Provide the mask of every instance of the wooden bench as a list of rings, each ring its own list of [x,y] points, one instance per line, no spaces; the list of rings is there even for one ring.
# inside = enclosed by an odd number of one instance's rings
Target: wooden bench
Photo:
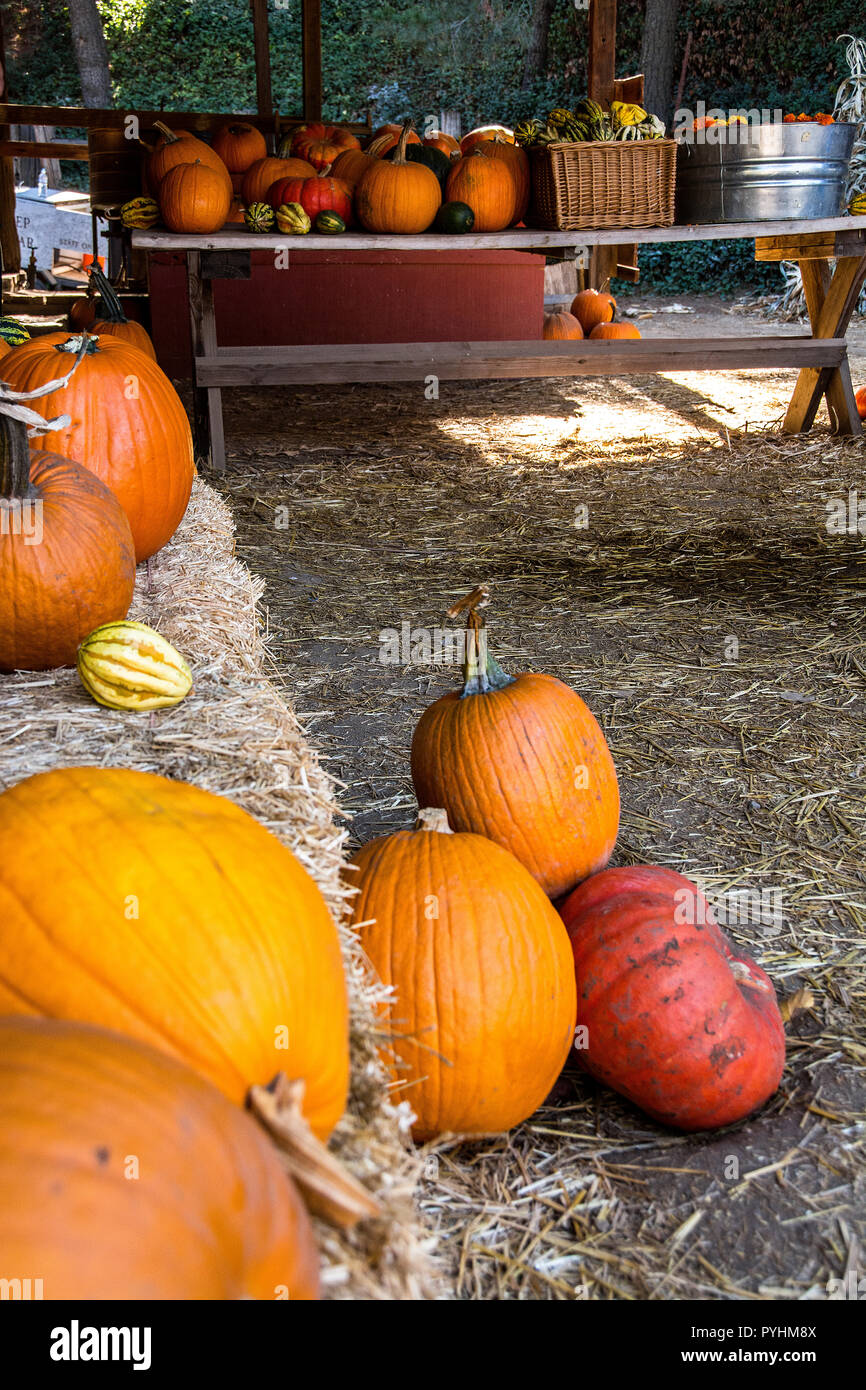
[[[211,287],[214,279],[249,277],[249,251],[271,249],[290,264],[293,240],[277,234],[257,235],[232,229],[205,236],[186,236],[154,231],[133,233],[133,245],[144,250],[183,251],[186,257],[194,370],[194,437],[199,466],[225,468],[221,388],[235,386],[442,379],[626,375],[659,372],[799,368],[799,378],[782,428],[790,434],[811,428],[822,399],[826,398],[833,432],[854,435],[862,433],[847,358],[846,331],[866,276],[866,217],[842,217],[816,222],[741,223],[630,230],[627,238],[635,244],[754,238],[757,260],[796,260],[801,268],[812,332],[806,335],[553,342],[454,342],[219,348]],[[356,250],[391,249],[451,251],[475,248],[557,254],[569,247],[621,244],[624,231],[567,233],[512,229],[506,232],[451,237],[431,233],[397,238],[357,232],[335,238],[312,234],[303,238],[303,250]]]

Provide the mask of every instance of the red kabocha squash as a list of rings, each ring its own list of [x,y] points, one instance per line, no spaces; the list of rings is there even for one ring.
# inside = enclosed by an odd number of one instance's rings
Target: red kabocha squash
[[[579,292],[572,301],[570,311],[579,321],[585,334],[589,334],[598,324],[612,322],[617,306],[613,296],[606,292],[589,288]]]
[[[510,143],[515,143],[515,134],[512,129],[503,125],[492,124],[475,128],[462,137],[460,144],[461,153],[465,155],[471,152],[475,147],[483,142],[490,141],[497,137]]]
[[[152,1048],[114,1033],[74,1023],[8,1017],[0,1021],[0,1199],[4,1268],[39,1280],[38,1298],[49,1300],[316,1300],[319,1295],[318,1257],[309,1218],[272,1145],[253,1120],[199,1076]]]
[[[148,161],[147,170],[149,188],[162,206],[162,183],[167,174],[178,165],[197,162],[220,176],[231,192],[231,178],[223,161],[211,146],[193,136],[187,134],[177,135],[161,123],[156,122],[163,136]]]
[[[664,867],[638,866],[605,870],[578,887],[559,908],[572,942],[577,986],[577,1055],[586,1070],[662,1123],[687,1131],[718,1127],[742,1119],[769,1098],[779,1086],[785,1059],[784,1030],[772,983],[762,969],[728,942],[700,891],[684,877]]]
[[[33,438],[34,448],[50,447],[90,469],[115,493],[129,519],[138,561],[148,558],[169,541],[186,510],[195,473],[191,434],[187,415],[174,387],[155,361],[115,336],[89,339],[86,353],[68,384],[42,398],[46,418],[68,413],[71,423],[51,435]],[[22,344],[1,361],[0,376],[18,391],[31,391],[61,377],[69,368],[82,342],[62,332],[45,334]]]
[[[338,178],[330,177],[326,169],[317,175],[303,178],[278,179],[267,191],[266,200],[275,209],[291,203],[298,203],[313,221],[322,211],[333,211],[349,226],[353,220],[352,190],[349,185]]]
[[[359,181],[374,162],[374,157],[363,150],[343,150],[335,160],[330,170],[331,177],[338,179],[345,183],[353,192]]]
[[[496,135],[491,140],[478,143],[474,148],[480,155],[502,161],[510,172],[514,186],[514,209],[509,225],[513,225],[524,221],[528,207],[530,195],[530,172],[529,157],[523,148],[506,140],[500,135]]]
[[[230,209],[233,196],[231,181],[225,182],[218,173],[196,159],[193,163],[175,165],[162,179],[159,190],[159,204],[163,220],[170,231],[189,234],[208,234],[218,230],[224,225]]]
[[[267,156],[267,144],[264,136],[258,128],[248,122],[228,122],[219,127],[213,138],[212,148],[220,157],[231,175],[244,174],[252,163]]]
[[[641,338],[641,334],[634,324],[616,322],[618,323],[601,323],[596,325],[589,334],[590,339],[600,340],[633,340]]]
[[[306,178],[314,176],[316,171],[308,161],[290,157],[284,158],[269,156],[252,164],[244,177],[242,187],[242,197],[246,207],[256,202],[267,201],[268,191],[272,184],[281,179]]]
[[[507,675],[489,653],[477,605],[488,601],[483,586],[449,611],[450,618],[467,609],[469,618],[463,691],[448,692],[426,709],[416,728],[411,747],[411,773],[419,805],[443,805],[454,829],[484,835],[513,853],[554,899],[606,864],[614,848],[619,823],[619,794],[615,768],[601,729],[583,700],[563,682],[546,674]]]
[[[424,165],[407,160],[406,150],[410,129],[405,125],[393,161],[377,158],[359,182],[355,191],[356,212],[362,225],[372,232],[413,234],[426,231],[431,225],[442,202],[441,186],[436,175]]]
[[[99,1024],[133,1036],[179,1058],[240,1104],[253,1084],[267,1085],[279,1073],[306,1082],[303,1111],[319,1139],[327,1139],[343,1112],[348,1084],[347,997],[337,932],[317,885],[291,852],[237,805],[199,788],[135,770],[70,767],[30,777],[0,795],[0,1013],[33,1013]]]
[[[385,1059],[417,1117],[413,1132],[421,1141],[446,1132],[469,1134],[506,1130],[528,1118],[548,1095],[567,1057],[573,1038],[575,1003],[573,968],[561,921],[538,885],[512,855],[479,835],[450,833],[444,810],[422,810],[416,829],[388,835],[363,847],[352,859],[358,873],[348,879],[361,889],[352,907],[364,950],[383,982],[396,990],[390,1013],[384,1011],[391,1036]]]
[[[116,337],[138,348],[156,362],[156,354],[151,338],[144,326],[137,322],[129,320],[123,310],[116,292],[98,265],[94,264],[90,273],[92,283],[95,285],[102,303],[102,316],[94,320],[92,331],[95,335],[106,334]]]
[[[463,202],[471,208],[475,217],[474,230],[482,232],[500,231],[506,228],[514,218],[517,199],[517,190],[510,168],[500,158],[486,158],[477,149],[457,161],[446,180],[445,200]]]
[[[543,338],[549,340],[576,340],[583,339],[584,333],[578,320],[570,313],[566,311],[549,312],[544,314]]]
[[[75,665],[78,644],[96,625],[125,617],[132,599],[135,575],[135,553],[128,520],[118,500],[107,486],[81,465],[47,451],[29,449],[25,424],[5,414],[0,403],[0,672],[16,669],[39,670]]]

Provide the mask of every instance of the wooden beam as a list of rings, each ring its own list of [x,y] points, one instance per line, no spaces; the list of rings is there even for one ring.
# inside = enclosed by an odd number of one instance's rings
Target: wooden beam
[[[322,46],[321,23],[321,0],[302,0],[302,55],[303,77],[303,104],[304,118],[309,121],[320,121],[322,113]]]
[[[587,90],[589,97],[603,105],[609,105],[615,94],[615,56],[617,5],[616,0],[590,0],[589,21],[589,41]]]
[[[21,268],[20,242],[18,237],[15,210],[14,164],[10,155],[0,155],[0,259],[3,271],[15,275]],[[8,96],[6,80],[6,62],[3,26],[3,11],[0,7],[0,102],[6,103]],[[7,122],[0,120],[0,140],[6,139],[10,133]],[[0,290],[0,311],[2,311],[2,290]]]
[[[267,0],[250,0],[253,20],[256,79],[256,90],[257,110],[260,118],[271,118],[273,113],[269,44],[269,28]]]
[[[819,261],[866,254],[866,234],[862,231],[847,232],[827,232],[769,237],[757,237],[755,243],[755,260],[763,262],[777,262],[785,260],[805,261],[810,260]]]
[[[72,141],[50,141],[12,140],[0,139],[0,155],[8,157],[34,157],[38,159],[65,159],[79,161],[87,161],[89,157],[88,145]]]
[[[57,128],[123,128],[129,113],[125,110],[70,107],[39,106],[16,103],[0,103],[0,123],[9,124],[52,125]],[[266,132],[273,130],[273,112],[263,115],[253,112],[149,111],[136,111],[143,132],[153,129],[155,120],[159,120],[195,131],[207,131],[215,125],[231,120],[243,120]],[[358,134],[369,133],[370,123],[345,121],[340,124]],[[281,114],[281,123],[285,125],[299,125],[305,118],[301,115],[285,116]]]

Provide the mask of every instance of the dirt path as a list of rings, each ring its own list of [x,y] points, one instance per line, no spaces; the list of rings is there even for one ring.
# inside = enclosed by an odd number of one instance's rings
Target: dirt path
[[[744,921],[728,929],[761,958],[786,999],[807,987],[813,1002],[789,1024],[789,1064],[781,1090],[757,1117],[717,1134],[682,1136],[661,1129],[569,1068],[549,1105],[506,1139],[449,1147],[431,1158],[423,1199],[430,1220],[445,1236],[451,1295],[466,1298],[826,1298],[829,1279],[863,1269],[866,930],[866,643],[863,619],[864,536],[827,531],[828,502],[866,491],[865,443],[832,441],[823,428],[792,442],[772,434],[793,385],[793,373],[740,373],[603,380],[443,384],[438,402],[411,386],[227,392],[230,466],[223,485],[237,516],[239,553],[268,583],[269,622],[281,678],[338,780],[359,842],[407,823],[414,809],[407,748],[422,708],[457,681],[454,670],[380,662],[381,630],[439,626],[452,599],[482,579],[492,584],[491,643],[506,668],[549,670],[580,690],[603,723],[620,775],[624,809],[615,862],[661,862],[703,879],[711,891],[742,888],[779,894],[780,922]],[[641,324],[647,335],[761,331],[713,302],[694,316],[657,315]],[[866,381],[866,325],[856,325],[855,375]]]

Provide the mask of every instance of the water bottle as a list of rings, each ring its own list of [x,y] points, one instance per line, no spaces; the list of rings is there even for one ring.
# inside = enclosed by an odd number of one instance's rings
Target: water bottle
[[[37,187],[39,198],[44,199],[47,197],[48,183],[47,173],[44,168],[39,171]]]

